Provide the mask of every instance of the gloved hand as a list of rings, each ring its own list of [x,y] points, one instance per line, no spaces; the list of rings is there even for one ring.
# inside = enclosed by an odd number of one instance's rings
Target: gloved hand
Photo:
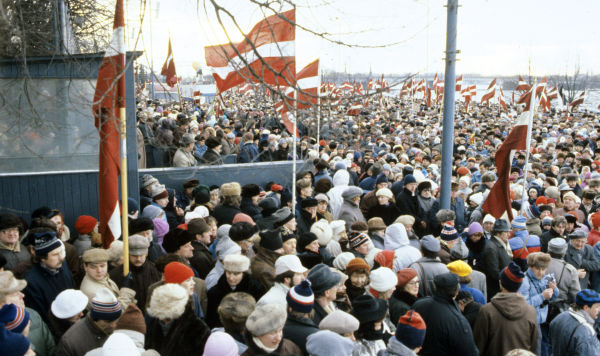
[[[122,287],[129,288],[130,288],[133,280],[132,274],[130,271],[127,276],[125,276],[122,283]]]

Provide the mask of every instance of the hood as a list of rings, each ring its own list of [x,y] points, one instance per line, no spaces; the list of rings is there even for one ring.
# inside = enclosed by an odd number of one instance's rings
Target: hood
[[[350,176],[347,170],[339,170],[334,174],[333,179],[333,186],[335,187],[342,186],[346,186],[348,185],[350,180]]]
[[[394,250],[401,247],[409,245],[409,241],[407,233],[405,228],[403,224],[399,223],[394,223],[386,228],[385,232],[385,236],[384,243],[385,250]]]
[[[523,296],[519,294],[515,293],[499,293],[492,298],[491,302],[501,314],[505,317],[510,320],[515,320],[521,318],[526,314],[528,305]]]

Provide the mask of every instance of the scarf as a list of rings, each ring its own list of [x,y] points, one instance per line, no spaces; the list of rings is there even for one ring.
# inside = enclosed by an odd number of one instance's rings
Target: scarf
[[[506,251],[508,255],[512,258],[513,256],[513,254],[509,244],[504,242],[504,241],[496,236],[493,237],[498,241],[499,241]]]
[[[420,195],[418,195],[418,200],[419,204],[423,210],[425,212],[429,212],[431,209],[435,201],[436,200],[431,197],[429,198],[424,198]]]
[[[579,310],[575,311],[570,306],[568,310],[570,315],[574,318],[581,324],[588,328],[591,333],[592,333],[595,337],[596,333],[593,326],[595,321],[591,319],[591,318],[586,312],[582,310]]]
[[[374,341],[378,340],[382,340],[384,335],[384,330],[383,323],[381,329],[379,330],[375,330],[374,327],[375,324],[376,323],[372,322],[365,325],[361,325],[360,330],[363,336],[362,338],[366,340]]]
[[[254,336],[252,336],[252,340],[256,345],[259,348],[264,351],[265,351],[270,354],[271,353],[275,352],[277,349],[278,345],[274,348],[269,348],[262,343],[258,337]]]

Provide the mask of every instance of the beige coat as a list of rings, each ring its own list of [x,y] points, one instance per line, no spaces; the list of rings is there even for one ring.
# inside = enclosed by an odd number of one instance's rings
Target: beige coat
[[[107,276],[103,281],[99,282],[90,277],[86,274],[81,283],[80,290],[88,297],[90,306],[92,299],[101,288],[106,288],[110,290],[115,296],[119,301],[121,305],[124,311],[130,303],[136,303],[135,296],[136,292],[129,288],[124,287],[119,289],[114,281],[113,281]]]
[[[181,148],[176,151],[176,152],[173,159],[173,166],[176,167],[187,167],[196,166],[197,163],[195,158],[191,152],[188,152]]]

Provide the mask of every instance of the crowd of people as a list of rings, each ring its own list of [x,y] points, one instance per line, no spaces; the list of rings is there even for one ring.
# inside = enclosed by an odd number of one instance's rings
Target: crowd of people
[[[396,99],[382,105],[372,99],[359,120],[332,112],[320,129],[320,140],[314,139],[315,122],[308,114],[300,126],[297,156],[311,169],[297,173],[294,193],[286,182],[273,181],[263,185],[229,182],[219,186],[191,179],[169,188],[147,173],[140,178],[140,200],[129,198],[128,274],[124,273],[123,242],[119,239],[104,245],[95,216],[78,216],[72,233],[59,210],[41,206],[26,217],[0,213],[0,355],[203,355],[207,356],[262,355],[335,356],[428,355],[600,355],[600,217],[598,197],[600,190],[600,130],[592,113],[576,113],[567,120],[559,111],[543,114],[535,120],[530,156],[518,151],[511,166],[510,183],[513,219],[493,217],[481,208],[497,178],[493,158],[517,113],[502,113],[499,107],[474,106],[469,114],[461,104],[457,109],[450,208],[440,206],[441,127],[438,111]],[[217,119],[207,107],[182,107],[151,102],[140,103],[138,114],[140,162],[148,158],[179,167],[222,163],[221,155],[236,154],[238,163],[291,159],[291,139],[272,111],[233,104]]]

